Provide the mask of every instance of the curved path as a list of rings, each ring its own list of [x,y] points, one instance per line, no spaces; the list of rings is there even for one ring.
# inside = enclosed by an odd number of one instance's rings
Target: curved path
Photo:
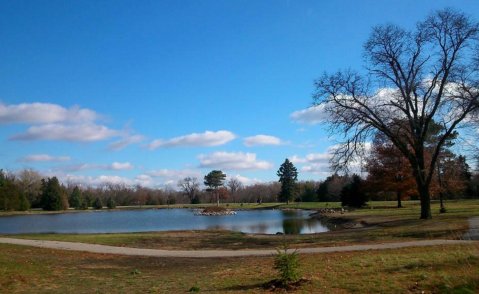
[[[46,248],[90,252],[95,253],[137,256],[166,257],[199,258],[228,257],[259,256],[271,256],[277,250],[249,250],[237,251],[215,250],[193,251],[176,251],[152,249],[145,249],[125,247],[118,247],[102,245],[81,243],[53,241],[39,240],[32,240],[8,238],[0,238],[0,243],[39,247]],[[339,247],[305,248],[299,249],[299,253],[321,253],[336,252],[359,251],[400,248],[406,247],[444,245],[453,244],[469,244],[475,241],[453,240],[425,240],[423,241],[416,241],[396,243],[375,244],[367,245],[356,245]]]
[[[473,217],[468,219],[469,225],[469,229],[468,231],[463,237],[464,240],[479,240],[479,217]]]

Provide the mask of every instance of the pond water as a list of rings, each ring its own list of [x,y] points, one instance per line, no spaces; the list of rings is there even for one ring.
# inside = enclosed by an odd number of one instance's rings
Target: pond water
[[[245,211],[237,211],[237,215],[225,216],[194,216],[195,210],[187,209],[149,209],[145,210],[135,210],[67,213],[11,216],[0,217],[0,234],[49,233],[110,233],[185,230],[222,229],[251,233],[274,234],[281,232],[287,234],[303,234],[327,232],[328,228],[320,222],[309,218],[310,211],[253,210]]]

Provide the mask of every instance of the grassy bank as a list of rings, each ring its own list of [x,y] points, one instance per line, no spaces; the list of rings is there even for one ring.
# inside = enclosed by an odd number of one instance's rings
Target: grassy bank
[[[201,293],[266,293],[262,285],[275,278],[277,274],[272,270],[273,261],[271,257],[230,258],[218,259],[182,259],[135,257],[119,256],[43,249],[10,245],[0,245],[0,293],[187,293],[192,286],[199,286]],[[302,276],[310,281],[292,293],[477,293],[479,289],[479,245],[448,245],[443,246],[408,248],[377,251],[302,255]]]
[[[362,228],[357,228],[333,231],[319,234],[285,236],[288,242],[299,248],[310,247],[340,246],[344,245],[407,241],[422,239],[456,239],[463,235],[468,228],[467,218],[479,215],[479,200],[469,200],[465,201],[450,201],[446,203],[448,213],[439,214],[439,204],[435,202],[432,204],[433,220],[419,220],[420,208],[418,201],[403,202],[404,208],[397,209],[394,202],[373,202],[369,208],[359,209],[352,212],[330,214],[331,216],[351,219],[362,225]],[[224,249],[238,250],[249,249],[270,249],[279,246],[283,241],[283,236],[271,235],[253,235],[221,230],[208,230],[206,231],[184,231],[133,233],[101,234],[40,234],[12,235],[17,238],[54,240],[90,243],[118,246],[179,250]],[[305,203],[301,204],[281,205],[280,208],[292,208],[315,209],[327,206],[322,203]],[[334,204],[328,204],[329,208]]]

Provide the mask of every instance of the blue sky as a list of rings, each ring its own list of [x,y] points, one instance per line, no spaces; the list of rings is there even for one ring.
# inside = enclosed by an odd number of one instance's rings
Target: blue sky
[[[346,1],[30,1],[0,1],[0,167],[14,171],[24,168],[33,168],[46,174],[94,185],[107,181],[154,186],[173,184],[183,176],[201,177],[213,169],[221,169],[229,176],[235,176],[247,183],[277,180],[276,171],[285,158],[292,158],[300,171],[299,179],[323,179],[328,174],[326,151],[335,141],[328,138],[325,126],[316,123],[321,115],[307,109],[312,103],[313,82],[321,73],[347,67],[362,70],[362,46],[373,25],[392,22],[411,29],[431,11],[452,5],[479,20],[479,1]]]

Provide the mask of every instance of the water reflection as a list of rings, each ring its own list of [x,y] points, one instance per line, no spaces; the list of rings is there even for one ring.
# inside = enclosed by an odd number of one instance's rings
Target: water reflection
[[[251,211],[238,211],[237,215],[231,216],[218,216],[214,217],[202,216],[195,216],[193,210],[183,209],[162,209],[160,210],[144,210],[65,213],[61,214],[41,215],[27,215],[0,217],[0,234],[41,233],[51,232],[56,233],[105,233],[185,230],[218,229],[223,229],[248,233],[273,234],[279,233],[292,234],[304,234],[325,232],[329,229],[319,221],[309,218],[310,211],[255,210]]]

